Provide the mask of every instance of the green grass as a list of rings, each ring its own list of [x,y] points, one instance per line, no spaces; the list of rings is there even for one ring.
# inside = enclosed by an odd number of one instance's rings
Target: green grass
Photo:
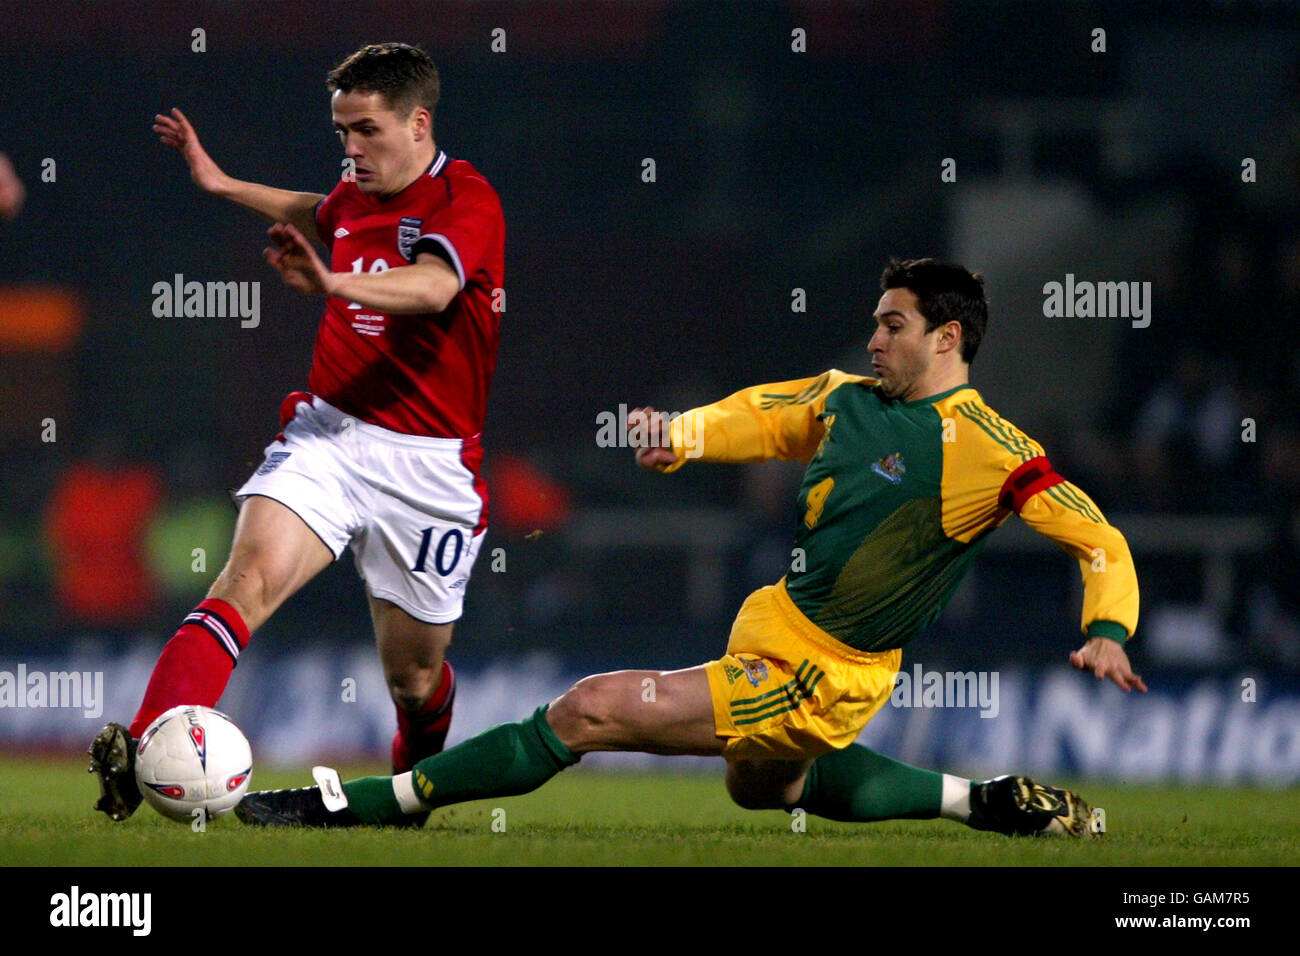
[[[1093,804],[1106,809],[1108,832],[1103,841],[1025,840],[974,832],[947,821],[903,821],[864,825],[839,824],[809,816],[805,833],[792,832],[791,816],[777,812],[746,812],[729,803],[719,774],[625,774],[570,770],[531,795],[466,804],[436,812],[422,831],[253,831],[230,816],[210,823],[203,834],[167,820],[145,807],[123,825],[90,811],[98,790],[83,761],[2,755],[0,759],[0,863],[7,865],[121,866],[378,865],[937,865],[1230,866],[1293,865],[1300,856],[1300,790],[1209,789],[1082,784],[1077,787]],[[310,781],[308,772],[257,770],[253,782],[259,788],[300,786]],[[505,832],[493,832],[494,808],[504,809]],[[375,768],[352,767],[344,778],[373,772]]]

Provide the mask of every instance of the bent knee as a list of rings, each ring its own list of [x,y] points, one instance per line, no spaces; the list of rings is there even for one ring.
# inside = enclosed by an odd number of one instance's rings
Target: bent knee
[[[608,729],[615,725],[621,707],[622,681],[610,675],[598,675],[581,679],[548,708],[548,721],[559,738],[571,749],[577,752],[594,748],[605,742]]]

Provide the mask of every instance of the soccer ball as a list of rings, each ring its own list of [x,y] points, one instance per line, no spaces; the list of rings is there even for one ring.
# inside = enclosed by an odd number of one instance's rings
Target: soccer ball
[[[252,766],[250,745],[243,734],[227,716],[210,708],[194,705],[182,705],[168,710],[153,721],[140,737],[136,750],[135,776],[143,797],[161,814],[176,821],[210,820],[229,812],[243,797],[249,786]],[[195,813],[199,810],[205,811],[201,817]]]

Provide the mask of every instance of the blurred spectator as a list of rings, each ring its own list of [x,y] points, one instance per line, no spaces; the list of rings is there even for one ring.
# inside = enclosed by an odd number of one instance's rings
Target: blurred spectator
[[[1300,563],[1300,426],[1294,422],[1294,410],[1300,399],[1300,351],[1287,363],[1277,363],[1284,374],[1270,404],[1262,405],[1258,413],[1261,424],[1257,441],[1260,453],[1262,501],[1271,523],[1271,537],[1263,556],[1246,569],[1244,601],[1239,614],[1240,625],[1254,650],[1273,662],[1300,668],[1300,591],[1295,582]]]
[[[1207,356],[1199,348],[1185,347],[1179,354],[1172,375],[1156,388],[1139,410],[1133,429],[1133,454],[1147,506],[1158,509],[1197,510],[1218,510],[1234,502],[1230,490],[1244,483],[1243,477],[1233,471],[1242,459],[1241,407],[1229,377],[1215,372]]]
[[[76,625],[109,628],[126,628],[148,622],[157,610],[158,589],[149,569],[144,543],[145,533],[161,499],[162,483],[157,467],[126,461],[119,437],[106,434],[96,438],[86,459],[67,468],[56,482],[46,513],[45,529],[53,562],[56,603],[63,616]]]
[[[1292,498],[1288,509],[1275,525],[1273,537],[1262,561],[1262,566],[1250,579],[1243,623],[1248,641],[1253,651],[1269,661],[1295,669],[1300,667],[1300,595],[1293,580],[1300,565],[1300,499]],[[1293,467],[1300,465],[1300,456],[1293,454]],[[1300,440],[1300,434],[1292,434],[1293,439]]]
[[[1243,194],[1244,199],[1261,209],[1273,211],[1287,207],[1300,208],[1300,55],[1292,61],[1283,91],[1285,98],[1279,100],[1275,111],[1271,111],[1271,122],[1261,129],[1259,143],[1247,154],[1257,159],[1257,179]]]

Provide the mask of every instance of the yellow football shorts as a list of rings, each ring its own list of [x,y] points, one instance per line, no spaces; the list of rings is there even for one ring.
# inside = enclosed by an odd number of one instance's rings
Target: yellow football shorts
[[[869,653],[854,650],[823,631],[799,611],[789,596],[783,581],[761,589],[748,596],[733,623],[725,657],[704,664],[709,681],[717,734],[724,739],[724,757],[740,759],[812,759],[852,743],[870,719],[888,701],[901,660],[901,648]]]

